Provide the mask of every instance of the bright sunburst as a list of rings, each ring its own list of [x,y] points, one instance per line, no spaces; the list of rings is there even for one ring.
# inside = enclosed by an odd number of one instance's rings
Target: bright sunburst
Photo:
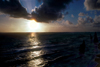
[[[35,20],[32,20],[28,22],[28,25],[29,31],[34,32],[36,32],[40,29],[41,25],[41,24],[36,22]]]

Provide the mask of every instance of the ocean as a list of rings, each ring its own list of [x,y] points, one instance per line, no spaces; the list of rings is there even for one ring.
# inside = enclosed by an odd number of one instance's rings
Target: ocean
[[[64,33],[0,33],[0,66],[3,67],[95,67],[97,64],[98,63],[94,61],[94,58],[96,54],[95,46],[93,42],[93,38],[91,42],[90,33],[92,37],[94,36],[94,32],[66,32]],[[85,42],[85,46],[86,44],[85,51],[85,52],[83,56],[81,58],[81,55],[79,53],[79,48],[83,41],[84,40]],[[98,31],[97,35],[100,42],[100,34]]]

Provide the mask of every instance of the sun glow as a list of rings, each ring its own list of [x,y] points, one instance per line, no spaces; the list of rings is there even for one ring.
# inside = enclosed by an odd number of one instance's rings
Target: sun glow
[[[41,28],[41,24],[36,22],[35,20],[32,20],[28,22],[28,27],[30,32],[36,32],[40,30]]]
[[[31,33],[31,37],[35,37],[35,33]]]

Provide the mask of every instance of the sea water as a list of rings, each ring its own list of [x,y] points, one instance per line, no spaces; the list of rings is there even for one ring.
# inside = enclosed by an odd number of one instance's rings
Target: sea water
[[[0,64],[2,67],[6,66],[7,67],[95,67],[97,63],[94,60],[94,58],[96,54],[93,42],[91,42],[90,35],[94,36],[94,32],[75,32],[77,33],[72,32],[70,33],[0,33]],[[84,39],[85,41],[86,46],[85,51],[85,53],[83,57],[80,56],[79,51],[79,47],[82,43]],[[98,38],[100,37],[100,33],[98,31],[97,36],[98,34]]]

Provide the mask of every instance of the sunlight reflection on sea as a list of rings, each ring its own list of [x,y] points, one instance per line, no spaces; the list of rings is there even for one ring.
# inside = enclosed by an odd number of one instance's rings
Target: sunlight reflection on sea
[[[42,50],[38,50],[40,51],[34,51],[30,52],[30,56],[29,54],[30,58],[34,58],[34,59],[28,62],[28,67],[43,67],[45,65],[44,60],[41,56],[42,54],[43,56],[44,51]],[[37,39],[35,33],[31,33],[31,36],[29,38],[30,44],[33,45],[31,48],[38,48],[39,47],[39,43],[40,43]],[[34,38],[35,38],[35,39],[34,40]],[[37,58],[38,57],[40,58]]]

